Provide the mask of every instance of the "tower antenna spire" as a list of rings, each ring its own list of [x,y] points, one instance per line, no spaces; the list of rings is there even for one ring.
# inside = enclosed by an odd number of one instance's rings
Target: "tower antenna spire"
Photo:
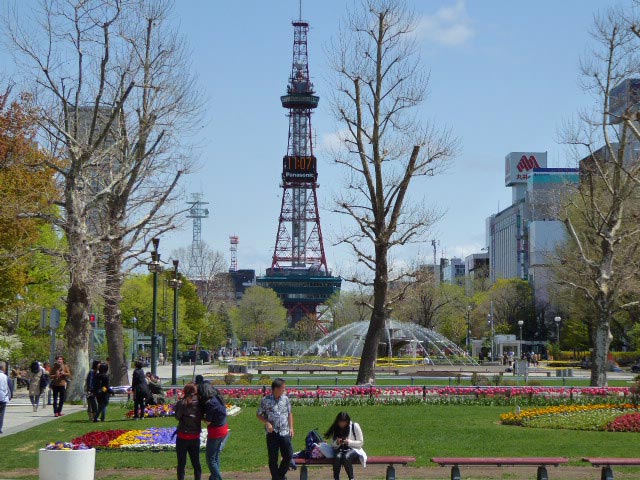
[[[301,22],[302,18],[302,0],[299,0],[299,19]]]

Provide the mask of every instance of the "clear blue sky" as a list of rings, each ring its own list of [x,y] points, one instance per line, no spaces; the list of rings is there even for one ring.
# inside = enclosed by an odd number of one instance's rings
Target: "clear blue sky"
[[[459,256],[477,252],[485,243],[485,217],[510,204],[511,190],[504,187],[504,156],[511,151],[549,151],[549,167],[569,165],[571,161],[557,142],[557,131],[561,122],[590,101],[578,85],[578,61],[591,42],[588,32],[595,12],[608,6],[610,2],[591,0],[540,0],[533,2],[506,0],[409,0],[421,20],[420,45],[424,67],[431,72],[430,96],[423,108],[425,115],[449,126],[462,140],[462,152],[446,174],[413,184],[414,194],[448,211],[429,237],[438,239],[447,256]],[[239,234],[239,268],[253,268],[262,273],[270,264],[280,205],[281,159],[286,149],[288,122],[278,99],[285,91],[291,60],[292,38],[291,20],[297,16],[298,0],[245,0],[241,1],[177,0],[175,14],[193,50],[193,64],[208,98],[207,122],[196,137],[203,145],[201,153],[202,169],[188,180],[187,192],[202,191],[210,204],[211,217],[203,222],[203,240],[228,255],[228,235]],[[305,0],[302,15],[311,25],[309,40],[310,68],[321,102],[313,117],[318,144],[321,214],[329,263],[334,272],[346,274],[352,258],[346,247],[332,247],[338,224],[345,221],[330,213],[332,191],[340,184],[341,172],[322,147],[341,126],[336,124],[328,108],[327,59],[325,49],[351,0]],[[162,238],[161,249],[166,259],[172,249],[191,244],[191,223],[185,229]],[[394,257],[411,262],[418,256],[429,262],[433,255],[428,242],[397,251]],[[8,58],[0,53],[0,69],[12,70]]]

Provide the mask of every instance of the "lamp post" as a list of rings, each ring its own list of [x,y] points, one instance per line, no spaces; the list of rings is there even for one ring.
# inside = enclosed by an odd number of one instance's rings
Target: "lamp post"
[[[174,290],[173,319],[172,357],[172,385],[177,385],[178,338],[178,292],[182,285],[182,281],[180,279],[180,275],[178,271],[179,263],[178,259],[173,261],[174,269],[174,278],[169,280],[169,287]]]
[[[524,321],[522,320],[520,320],[517,322],[520,330],[520,339],[519,352],[519,356],[522,357],[522,351],[523,331],[523,327]]]
[[[470,312],[472,309],[471,305],[468,305],[466,310],[467,324],[467,351],[470,356],[471,356],[471,333],[470,316]]]
[[[158,273],[162,272],[163,268],[160,259],[160,252],[158,254],[159,238],[155,238],[152,240],[153,246],[153,250],[151,254],[152,261],[148,264],[148,268],[151,273],[153,273],[153,293],[152,316],[151,354],[151,373],[156,375],[157,369],[157,307]]]
[[[493,313],[491,313],[487,315],[488,323],[490,324],[491,330],[491,354],[490,361],[494,361],[494,328]]]
[[[16,295],[16,316],[15,327],[15,331],[17,334],[19,327],[19,310],[20,306],[19,302],[23,300],[23,298],[19,293],[17,294]]]
[[[135,357],[137,350],[137,335],[136,331],[137,317],[134,316],[132,319],[133,327],[132,355],[132,362],[135,362]]]
[[[554,319],[556,324],[557,330],[557,337],[558,353],[560,350],[560,338],[559,334],[560,328],[561,318],[560,316],[556,316]]]

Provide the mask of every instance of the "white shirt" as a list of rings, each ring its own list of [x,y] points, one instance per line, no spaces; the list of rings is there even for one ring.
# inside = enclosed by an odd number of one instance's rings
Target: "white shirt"
[[[11,397],[8,381],[8,377],[4,372],[0,371],[0,403],[8,403]]]

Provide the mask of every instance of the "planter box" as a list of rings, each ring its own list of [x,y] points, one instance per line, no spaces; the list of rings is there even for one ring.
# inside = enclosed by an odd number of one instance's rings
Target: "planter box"
[[[53,450],[39,449],[39,480],[94,480],[95,466],[95,449],[81,450]]]

